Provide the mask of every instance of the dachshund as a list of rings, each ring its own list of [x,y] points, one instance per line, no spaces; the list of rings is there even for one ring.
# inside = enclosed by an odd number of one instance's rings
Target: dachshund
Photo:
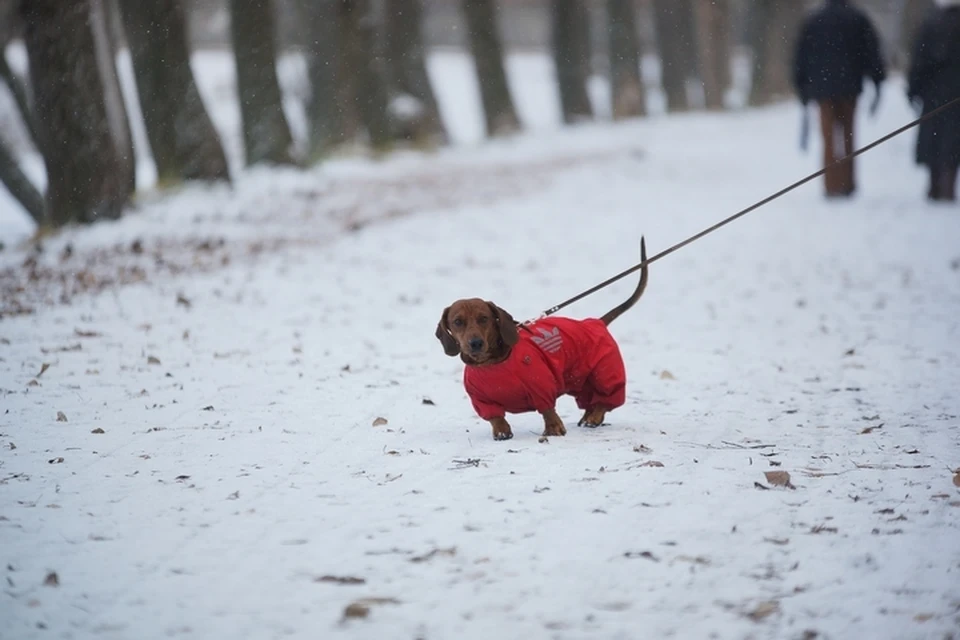
[[[443,311],[435,333],[447,356],[459,356],[465,365],[464,386],[478,415],[491,424],[494,440],[508,440],[514,436],[504,414],[538,411],[544,419],[544,436],[561,436],[567,434],[563,422],[555,410],[556,400],[562,395],[572,395],[584,413],[577,425],[595,428],[603,424],[606,413],[624,404],[626,377],[623,361],[617,344],[607,328],[609,324],[633,306],[643,294],[648,280],[648,269],[644,264],[638,285],[630,297],[601,317],[581,320],[558,317],[547,317],[528,323],[518,324],[511,315],[493,303],[475,298],[457,300]],[[641,237],[641,261],[646,262],[645,240]]]

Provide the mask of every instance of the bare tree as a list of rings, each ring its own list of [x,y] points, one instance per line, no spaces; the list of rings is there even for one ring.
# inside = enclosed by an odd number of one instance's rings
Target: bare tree
[[[614,119],[619,119],[646,115],[646,99],[644,86],[640,74],[640,57],[634,6],[632,0],[607,0],[608,33],[612,100],[612,114]]]
[[[180,0],[120,0],[121,12],[128,38],[141,108],[152,153],[156,165],[158,185],[164,186],[186,180],[229,180],[229,170],[220,139],[203,103],[189,63],[189,50],[186,37],[184,10]]]
[[[507,81],[497,23],[497,9],[495,0],[463,0],[462,6],[466,20],[468,35],[476,69],[485,117],[487,134],[491,136],[507,135],[518,131],[520,127]]]
[[[339,0],[300,0],[298,5],[301,17],[306,22],[308,72],[311,88],[311,95],[307,108],[310,130],[309,156],[312,161],[320,160],[333,147],[356,135],[359,123],[351,78],[343,71],[344,57],[340,41],[339,18]]]
[[[564,121],[570,123],[592,118],[592,109],[586,87],[589,70],[589,30],[585,8],[580,0],[552,0],[551,5],[552,29],[552,46]]]
[[[753,52],[753,79],[749,99],[750,105],[763,105],[791,96],[793,91],[790,79],[790,63],[795,47],[797,35],[805,13],[804,3],[793,0],[755,0],[750,6],[749,22],[750,26],[750,39]]]
[[[386,0],[386,43],[389,72],[392,88],[399,93],[416,99],[417,114],[392,113],[401,131],[402,136],[428,143],[432,139],[442,143],[447,138],[427,71],[421,30],[422,14],[421,0]],[[404,126],[399,126],[402,119]]]
[[[136,160],[132,135],[129,123],[129,119],[116,66],[116,52],[119,47],[110,26],[111,20],[110,13],[111,9],[106,0],[90,0],[90,25],[93,33],[97,64],[104,90],[104,101],[110,133],[120,164],[121,176],[130,195],[136,191]]]
[[[3,53],[4,43],[0,39],[0,80],[7,84],[8,88],[13,96],[26,129],[35,145],[38,145],[38,136],[34,119],[28,85],[26,81],[18,76],[9,66]]]
[[[705,106],[709,109],[722,109],[724,105],[724,95],[731,82],[731,64],[732,30],[730,0],[695,0],[695,18],[697,30],[698,58],[700,62],[700,77],[703,85]]]
[[[654,0],[653,5],[658,47],[661,64],[661,81],[667,100],[668,111],[681,111],[690,108],[687,92],[687,81],[696,74],[696,40],[691,0]]]
[[[293,154],[293,142],[288,123],[283,110],[282,95],[277,77],[274,44],[273,0],[230,0],[231,14],[231,29],[237,74],[237,83],[247,164],[251,165],[265,162],[279,164],[296,164]]]
[[[34,110],[47,175],[46,222],[55,226],[76,222],[90,222],[103,218],[118,218],[129,197],[128,185],[124,178],[122,163],[113,141],[93,35],[89,0],[75,0],[66,4],[59,0],[21,0],[20,11],[25,23],[25,40],[34,95]]]
[[[356,99],[359,116],[367,132],[371,146],[381,150],[389,147],[392,140],[387,102],[386,80],[382,56],[377,53],[376,25],[370,0],[341,0],[339,14],[340,41],[343,55],[340,71],[355,80]]]

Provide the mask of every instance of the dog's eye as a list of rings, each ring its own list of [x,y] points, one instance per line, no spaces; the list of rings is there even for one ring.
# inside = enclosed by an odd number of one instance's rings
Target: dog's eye
[[[456,318],[453,323],[455,327],[460,327],[464,326],[464,321],[460,318]]]

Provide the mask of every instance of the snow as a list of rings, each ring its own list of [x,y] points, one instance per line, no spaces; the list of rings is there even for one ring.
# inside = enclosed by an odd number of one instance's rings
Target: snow
[[[38,267],[106,278],[133,264],[143,270],[142,282],[77,295],[53,276],[23,282],[22,299],[38,312],[0,320],[0,562],[6,583],[0,598],[0,638],[210,638],[488,638],[493,637],[942,638],[960,629],[960,491],[952,479],[960,464],[960,220],[956,208],[924,202],[925,174],[911,164],[912,133],[896,138],[858,161],[859,194],[848,202],[826,202],[817,181],[652,266],[647,294],[611,327],[627,361],[629,401],[596,430],[578,428],[572,398],[557,403],[570,433],[540,444],[537,415],[511,416],[515,439],[500,444],[469,408],[459,360],[446,358],[433,334],[441,310],[457,297],[481,296],[525,319],[636,262],[641,233],[653,254],[816,169],[820,148],[798,153],[796,105],[722,114],[696,114],[556,129],[551,109],[526,135],[482,145],[471,141],[476,117],[460,70],[441,71],[440,104],[458,146],[432,154],[401,153],[381,162],[343,158],[307,172],[259,169],[241,172],[234,188],[189,186],[166,198],[146,194],[123,220],[49,238]],[[877,118],[858,120],[860,142],[873,139],[913,117],[893,85]],[[519,111],[527,122],[548,100],[548,81],[511,67]],[[572,317],[598,316],[629,294],[632,278],[564,310]],[[0,254],[1,286],[26,278],[28,249],[10,245]],[[346,607],[370,597],[369,616],[345,619]],[[766,471],[787,471],[794,489],[773,486]],[[0,207],[0,230],[12,229],[19,211]],[[362,585],[322,581],[323,576],[363,579]],[[43,585],[53,571],[60,586]]]

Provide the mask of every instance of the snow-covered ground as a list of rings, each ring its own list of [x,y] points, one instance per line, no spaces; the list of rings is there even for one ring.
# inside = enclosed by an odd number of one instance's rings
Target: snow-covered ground
[[[597,430],[577,429],[573,400],[559,401],[569,434],[541,444],[537,415],[515,416],[513,441],[495,443],[461,389],[461,362],[445,357],[433,334],[441,309],[458,297],[481,296],[525,319],[635,262],[642,233],[652,254],[817,168],[818,151],[798,154],[796,105],[718,115],[687,115],[556,130],[545,122],[516,139],[382,161],[340,160],[307,172],[260,169],[239,174],[235,189],[189,187],[163,200],[148,196],[123,220],[49,238],[41,254],[11,245],[0,254],[4,297],[35,311],[0,321],[0,638],[662,638],[946,638],[960,631],[960,210],[924,203],[924,174],[911,164],[912,133],[882,146],[858,162],[860,193],[850,202],[825,202],[817,182],[654,265],[646,297],[612,327],[628,363],[628,402]],[[860,141],[874,138],[912,117],[894,84],[877,119],[860,120]],[[575,318],[602,313],[629,293],[631,279],[570,307]],[[536,114],[548,81],[513,82],[544,90],[521,98],[521,113]],[[788,472],[792,488],[778,487],[764,472]],[[466,115],[442,99],[450,123]]]

